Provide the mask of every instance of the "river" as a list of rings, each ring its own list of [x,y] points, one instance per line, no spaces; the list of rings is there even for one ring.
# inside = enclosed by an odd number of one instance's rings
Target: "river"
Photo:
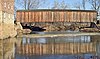
[[[2,40],[0,40],[0,59],[94,59],[92,58],[96,59],[94,58],[100,59],[100,38],[99,38],[100,36],[98,35],[82,35],[78,36],[68,36],[52,37],[40,37],[36,38],[38,37],[34,38],[26,37],[17,38],[13,38]],[[40,33],[37,34],[52,34],[51,32],[45,33],[40,32]],[[55,32],[55,34],[60,34],[60,32],[58,33]],[[32,49],[34,49],[35,52],[34,53]],[[51,50],[54,48],[56,50]],[[35,47],[33,46],[38,45]],[[65,31],[64,34],[66,34]],[[52,44],[52,46],[49,45]],[[37,46],[40,45],[39,47]],[[46,48],[44,47],[47,46]],[[62,32],[61,34],[63,34]],[[27,47],[29,47],[28,49]],[[30,50],[30,46],[31,48]],[[60,45],[61,44],[63,45]],[[25,47],[26,45],[26,48]],[[25,48],[22,48],[23,47]],[[43,48],[45,49],[42,49]]]

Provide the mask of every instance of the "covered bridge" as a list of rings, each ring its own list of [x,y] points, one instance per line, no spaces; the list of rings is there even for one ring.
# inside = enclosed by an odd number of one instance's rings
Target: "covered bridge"
[[[31,22],[93,22],[94,19],[95,21],[97,14],[97,12],[92,10],[69,10],[63,9],[65,10],[61,9],[38,9],[36,10],[18,10],[17,13],[17,21],[22,22],[20,23]]]
[[[68,23],[66,24],[71,23],[79,23],[81,24],[84,23],[86,27],[88,25],[89,27],[92,21],[93,23],[95,19],[96,21],[97,13],[97,12],[93,10],[74,10],[60,9],[36,9],[34,10],[18,10],[17,13],[16,17],[17,15],[16,21],[19,22],[24,26],[29,25],[29,26],[32,25],[33,27],[32,23],[33,24],[39,23],[37,24],[44,23],[55,23],[56,24],[61,23],[65,24]],[[41,26],[40,24],[39,26]],[[62,26],[61,24],[60,26]]]

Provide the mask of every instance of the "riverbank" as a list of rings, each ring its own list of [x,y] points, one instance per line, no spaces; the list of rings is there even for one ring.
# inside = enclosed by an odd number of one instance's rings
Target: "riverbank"
[[[27,37],[32,38],[45,37],[54,37],[67,36],[75,36],[88,35],[100,35],[100,33],[88,33],[76,32],[69,32],[65,34],[26,34],[16,36],[18,37]]]

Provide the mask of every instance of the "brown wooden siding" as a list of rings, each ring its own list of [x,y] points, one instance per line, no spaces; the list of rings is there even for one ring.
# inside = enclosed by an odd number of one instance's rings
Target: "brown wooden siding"
[[[92,12],[88,11],[90,12],[85,11],[87,12],[83,11],[17,11],[17,21],[22,22],[20,23],[27,22],[93,22],[94,19],[96,19],[96,12],[94,11],[95,12],[91,11]]]

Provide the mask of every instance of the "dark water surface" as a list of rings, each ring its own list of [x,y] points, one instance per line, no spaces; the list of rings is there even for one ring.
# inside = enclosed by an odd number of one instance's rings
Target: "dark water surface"
[[[92,36],[86,35],[88,36],[81,35],[83,36],[77,36],[63,37],[48,37],[44,38],[46,37],[42,38],[41,37],[39,38],[24,38],[26,37],[20,38],[13,38],[2,40],[0,40],[0,59],[100,59],[99,57],[100,55],[100,36],[96,35],[97,36]],[[29,55],[23,54],[25,55],[19,54],[16,53],[17,49],[16,46],[20,46],[22,43],[22,45],[29,44],[34,44],[34,43],[38,44],[42,44],[55,43],[53,44],[60,43],[58,44],[63,43],[79,43],[83,44],[88,43],[97,43],[95,44],[94,44],[93,48],[97,49],[96,50],[95,52],[91,53],[84,53],[70,54],[64,54],[60,55],[62,54],[54,55],[49,54],[51,55]],[[39,34],[43,34],[45,33],[41,33]],[[48,34],[47,32],[46,34]]]
[[[48,55],[36,56],[32,55],[34,56],[26,56],[28,55],[25,56],[17,55],[16,59],[26,59],[24,58],[29,59],[93,59],[94,57],[93,56],[95,55],[92,54],[85,54],[81,55],[82,54],[78,55]],[[95,56],[95,57],[96,57],[97,56]],[[98,56],[98,58],[99,58],[99,57]]]

